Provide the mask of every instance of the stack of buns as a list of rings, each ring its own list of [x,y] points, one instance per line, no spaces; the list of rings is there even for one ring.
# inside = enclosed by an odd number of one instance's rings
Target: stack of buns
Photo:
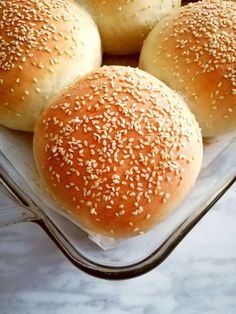
[[[34,155],[39,175],[47,190],[64,211],[87,230],[115,238],[127,238],[147,232],[174,210],[192,187],[200,171],[203,152],[202,136],[217,136],[229,132],[236,127],[236,31],[235,27],[236,3],[216,0],[206,0],[178,8],[180,1],[167,0],[163,2],[130,0],[123,1],[57,0],[0,0],[0,124],[20,131],[34,131]],[[101,67],[102,52],[106,53],[103,63],[110,65]],[[128,55],[126,58],[108,55]],[[137,59],[140,50],[139,70]]]

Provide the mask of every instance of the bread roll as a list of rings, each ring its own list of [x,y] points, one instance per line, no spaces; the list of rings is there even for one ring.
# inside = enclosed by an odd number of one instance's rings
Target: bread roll
[[[73,217],[83,227],[94,232],[116,238],[124,238],[134,236],[147,231],[169,214],[184,197],[193,184],[199,172],[202,158],[202,142],[199,126],[182,99],[161,82],[147,73],[137,69],[127,67],[112,66],[101,68],[77,81],[48,107],[36,125],[34,139],[34,155],[38,170],[48,190],[61,207]]]
[[[204,136],[217,136],[229,132],[236,127],[236,12],[236,4],[229,1],[215,1],[202,1],[182,7],[173,15],[166,18],[157,25],[148,36],[142,48],[140,60],[140,67],[156,76],[176,91],[180,92],[184,96],[187,103],[199,122],[202,132]]]
[[[143,40],[155,25],[162,17],[170,12],[176,7],[180,7],[181,0],[133,0],[120,0],[116,1],[108,0],[76,0],[80,3],[85,6],[92,15],[97,23],[100,31],[104,52],[109,54],[120,55],[134,54],[140,52]]]
[[[33,131],[35,123],[42,110],[54,96],[75,79],[101,65],[101,42],[97,27],[92,19],[84,9],[79,7],[74,1],[66,0],[6,0],[0,2],[0,118],[0,124],[14,129],[26,131]]]

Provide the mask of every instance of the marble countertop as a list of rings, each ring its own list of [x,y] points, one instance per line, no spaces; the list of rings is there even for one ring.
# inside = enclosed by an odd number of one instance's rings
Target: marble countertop
[[[6,227],[0,229],[0,314],[40,314],[44,313],[57,314],[71,313],[100,314],[108,313],[115,314],[155,314],[159,313],[216,314],[236,314],[236,183],[234,185],[190,233],[174,251],[162,265],[145,275],[131,280],[115,282],[102,280],[88,276],[71,265],[39,227],[30,223],[23,223]],[[3,197],[0,192],[0,205]]]

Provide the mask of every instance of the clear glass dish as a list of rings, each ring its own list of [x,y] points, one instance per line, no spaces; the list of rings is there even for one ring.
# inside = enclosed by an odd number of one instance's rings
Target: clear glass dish
[[[34,166],[32,155],[32,137],[26,134],[10,131],[0,126],[0,190],[5,199],[0,201],[0,227],[17,222],[34,222],[41,226],[58,247],[75,266],[91,275],[107,279],[126,279],[142,275],[159,265],[183,239],[185,236],[208,211],[236,180],[236,136],[231,136],[206,145],[204,151],[205,160],[198,179],[192,190],[174,213],[148,233],[128,240],[111,243],[112,248],[105,250],[101,249],[94,241],[103,246],[103,239],[89,235],[82,230],[62,212],[40,194],[39,185],[31,170]],[[217,148],[220,143],[221,149]]]

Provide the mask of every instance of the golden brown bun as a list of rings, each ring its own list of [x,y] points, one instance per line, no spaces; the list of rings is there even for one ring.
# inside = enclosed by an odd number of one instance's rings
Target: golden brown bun
[[[235,26],[236,16],[236,4],[228,1],[218,1],[203,1],[188,5],[175,12],[175,14],[163,20],[154,28],[147,38],[142,48],[140,60],[140,67],[154,75],[171,87],[174,90],[179,92],[184,96],[187,103],[197,119],[202,130],[203,136],[216,136],[228,132],[236,127],[236,30]]]
[[[33,131],[35,123],[42,110],[54,96],[79,76],[86,74],[101,65],[101,41],[96,25],[86,11],[73,1],[67,0],[6,0],[0,2],[0,118],[0,124],[14,129],[26,131]]]
[[[139,53],[144,39],[150,31],[161,18],[173,10],[173,8],[180,7],[181,1],[179,0],[131,0],[76,0],[81,4],[89,11],[96,21],[100,31],[104,52],[109,54],[120,55]]]
[[[67,90],[45,111],[36,126],[34,141],[34,154],[38,170],[47,188],[58,203],[85,228],[98,233],[118,238],[123,238],[137,235],[148,230],[169,214],[184,197],[193,184],[199,172],[202,158],[202,141],[199,127],[194,117],[182,99],[161,82],[149,74],[137,69],[127,67],[111,66],[101,68],[79,80]]]

